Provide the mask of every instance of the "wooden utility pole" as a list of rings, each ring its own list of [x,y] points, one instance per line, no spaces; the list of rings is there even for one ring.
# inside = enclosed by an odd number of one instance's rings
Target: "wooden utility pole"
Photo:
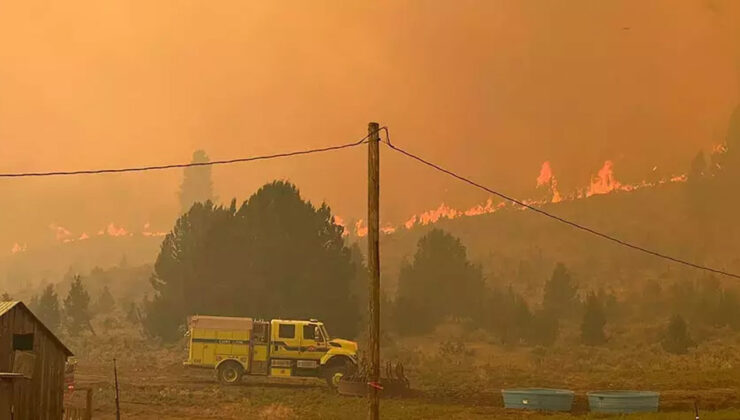
[[[371,122],[368,126],[369,139],[368,170],[368,256],[369,278],[369,356],[370,356],[368,397],[369,401],[368,420],[379,420],[379,399],[378,390],[380,370],[380,273],[379,246],[379,123]]]
[[[114,357],[113,362],[114,373],[115,389],[115,396],[116,416],[116,420],[120,420],[120,414],[119,393],[119,387],[117,373],[117,367],[116,360]]]

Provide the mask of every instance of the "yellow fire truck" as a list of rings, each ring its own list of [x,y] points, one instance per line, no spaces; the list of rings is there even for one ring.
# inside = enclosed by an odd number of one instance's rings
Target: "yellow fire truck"
[[[315,320],[279,320],[263,321],[249,318],[205,316],[197,315],[188,318],[189,356],[184,365],[194,367],[215,368],[220,382],[226,384],[239,383],[243,375],[279,377],[315,377],[324,378],[331,387],[336,387],[343,376],[357,365],[357,343],[347,340],[330,338],[322,322]]]

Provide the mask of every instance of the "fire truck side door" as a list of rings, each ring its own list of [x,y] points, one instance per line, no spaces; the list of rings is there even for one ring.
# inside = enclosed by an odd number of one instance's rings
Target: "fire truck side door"
[[[317,324],[309,323],[301,326],[301,359],[316,360],[320,360],[327,350],[326,345],[322,339],[321,333]]]
[[[272,323],[272,347],[270,353],[271,359],[297,359],[300,355],[300,339],[298,329],[296,324],[292,322],[285,322],[277,321]]]

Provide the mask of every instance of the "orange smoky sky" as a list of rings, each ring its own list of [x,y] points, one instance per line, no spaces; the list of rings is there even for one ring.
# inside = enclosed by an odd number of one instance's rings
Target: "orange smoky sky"
[[[542,161],[549,160],[562,192],[585,185],[606,159],[613,160],[616,176],[629,182],[643,178],[654,165],[666,173],[682,173],[695,153],[723,141],[729,115],[740,99],[740,2],[731,0],[405,1],[92,1],[7,0],[0,2],[0,172],[71,169],[184,162],[200,147],[215,160],[340,143],[363,137],[369,120],[390,126],[393,141],[487,184],[523,197],[533,191]],[[53,237],[50,224],[63,226],[75,235],[94,232],[112,222],[131,229],[149,222],[156,229],[169,229],[179,211],[176,194],[182,171],[140,174],[0,180],[0,253],[22,244]],[[219,200],[244,199],[263,183],[279,177],[295,182],[311,201],[327,201],[346,221],[365,217],[365,150],[355,149],[323,155],[217,168],[212,172]],[[484,201],[487,197],[386,150],[382,157],[382,219],[398,224],[413,213],[446,203],[463,208]]]

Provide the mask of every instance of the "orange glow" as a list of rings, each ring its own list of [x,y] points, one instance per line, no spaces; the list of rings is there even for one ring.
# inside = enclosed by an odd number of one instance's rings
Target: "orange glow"
[[[60,226],[53,223],[49,225],[49,228],[55,231],[55,234],[56,240],[60,241],[64,241],[68,239],[72,234],[69,230],[61,226]]]
[[[0,82],[3,97],[0,120],[5,172],[133,166],[185,161],[200,147],[215,159],[279,152],[345,142],[365,135],[366,121],[377,118],[392,129],[405,146],[454,169],[500,181],[500,187],[518,196],[531,189],[536,168],[546,159],[552,163],[561,199],[590,195],[587,187],[580,195],[575,188],[586,185],[606,156],[613,158],[621,181],[656,162],[670,174],[681,171],[700,148],[709,148],[725,131],[730,110],[738,103],[739,81],[740,0],[708,0],[527,2],[523,1],[428,1],[328,2],[332,6],[316,7],[315,2],[253,2],[222,0],[216,6],[190,1],[76,2],[3,1],[0,16],[0,38],[14,42],[0,42]],[[8,250],[18,240],[36,250],[41,241],[56,241],[47,224],[55,220],[93,237],[111,221],[140,229],[143,215],[159,228],[171,228],[181,209],[175,193],[183,172],[173,171],[121,176],[81,177],[72,182],[3,182],[3,197],[22,206],[6,206],[0,225],[0,248]],[[346,218],[349,233],[355,231],[353,220],[366,213],[365,159],[359,154],[319,155],[299,161],[290,159],[214,168],[212,180],[222,200],[246,196],[273,179],[291,178],[312,202],[325,201]],[[383,174],[383,211],[397,228],[421,223],[410,216],[440,204],[438,179],[399,161]],[[456,185],[443,200],[451,206],[485,205],[485,194]],[[622,155],[633,160],[622,168]]]
[[[159,237],[166,236],[167,232],[159,231],[150,231],[150,224],[148,221],[144,226],[144,230],[141,232],[142,236],[149,237]]]
[[[540,173],[537,179],[537,187],[545,185],[550,184],[553,177],[551,166],[549,161],[544,161],[541,167]]]
[[[126,230],[126,229],[122,227],[118,227],[112,222],[107,226],[106,231],[106,233],[110,236],[116,237],[123,236],[128,236],[129,234]]]
[[[558,190],[557,185],[557,180],[554,175],[549,161],[545,161],[542,165],[539,175],[537,179],[537,187],[546,186],[550,188],[552,195],[551,202],[556,203],[562,201],[562,198]]]
[[[393,234],[396,230],[396,228],[390,225],[386,225],[386,226],[380,228],[380,231],[385,234]]]
[[[366,236],[368,232],[368,228],[367,225],[365,225],[363,220],[361,219],[355,223],[355,232],[356,236],[361,237],[362,237]]]
[[[27,250],[27,245],[25,244],[22,245],[16,242],[11,249],[11,254],[15,254],[19,253],[24,252]]]
[[[345,237],[349,235],[350,233],[349,229],[346,226],[344,219],[339,216],[335,215],[334,216],[334,224],[335,224],[342,227],[343,231],[342,236]]]
[[[606,194],[621,188],[621,184],[615,179],[613,167],[613,162],[610,160],[606,160],[596,176],[592,177],[590,185],[586,194],[587,197],[598,194]]]

